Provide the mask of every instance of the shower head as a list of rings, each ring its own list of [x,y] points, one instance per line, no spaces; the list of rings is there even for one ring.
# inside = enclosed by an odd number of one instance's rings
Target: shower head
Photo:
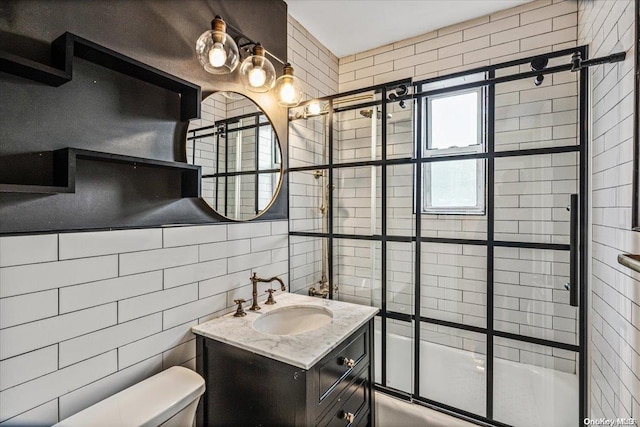
[[[371,109],[363,109],[365,110],[360,110],[360,115],[367,118],[372,118],[373,114],[373,110]],[[379,119],[382,117],[382,113],[379,109],[377,112],[377,119]],[[391,113],[387,113],[387,118],[391,118],[392,116],[392,114]]]
[[[407,85],[401,84],[395,88],[389,93],[387,97],[388,101],[395,101],[399,99],[400,99],[399,104],[400,107],[404,109],[406,105],[403,98],[408,93],[408,89]]]
[[[539,71],[545,69],[548,64],[548,58],[543,56],[541,56],[534,58],[531,62],[531,70],[534,71]]]

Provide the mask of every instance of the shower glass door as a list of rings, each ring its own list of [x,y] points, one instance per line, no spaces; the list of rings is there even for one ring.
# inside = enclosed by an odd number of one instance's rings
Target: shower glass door
[[[586,222],[585,137],[579,125],[584,109],[584,74],[566,70],[546,75],[541,84],[535,84],[533,78],[519,78],[520,69],[534,58],[482,69],[483,77],[470,73],[416,82],[422,154],[420,183],[427,187],[418,192],[423,210],[417,239],[420,243],[420,310],[421,328],[416,331],[420,355],[415,374],[417,382],[414,392],[418,400],[474,418],[479,418],[501,425],[536,426],[552,421],[554,426],[574,426],[584,415],[584,361],[582,328],[585,320],[577,295],[581,267],[578,242],[586,240],[578,221]],[[571,51],[549,54],[549,67],[569,63]],[[569,209],[572,196],[582,204]],[[477,108],[472,95],[484,97]]]
[[[416,82],[399,81],[320,99],[320,109],[303,105],[290,111],[290,219],[291,291],[307,294],[310,287],[326,290],[327,297],[380,308],[375,324],[375,380],[378,390],[474,420],[502,426],[576,425],[585,415],[586,387],[586,294],[585,285],[587,204],[585,115],[586,71],[574,73],[567,68],[539,77],[521,72],[530,68],[533,57]],[[571,55],[578,49],[586,57],[585,47],[547,54],[548,68],[569,64]]]
[[[571,234],[576,232],[577,217],[570,212],[571,197],[583,191],[581,156],[579,73],[565,71],[547,75],[538,87],[529,78],[495,85],[495,152],[493,180],[494,206],[493,293],[493,419],[511,425],[534,426],[541,422],[540,414],[558,426],[575,425],[580,417],[579,399],[580,383],[580,314],[578,304],[572,305],[570,286],[580,286],[571,277],[579,268],[577,260],[571,261],[573,246]],[[568,63],[567,56],[550,59],[550,66]],[[506,75],[514,69],[504,68],[497,75]]]

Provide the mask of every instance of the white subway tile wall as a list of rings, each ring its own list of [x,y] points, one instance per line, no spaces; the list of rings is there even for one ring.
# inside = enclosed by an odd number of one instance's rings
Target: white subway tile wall
[[[241,297],[251,300],[250,274],[255,271],[262,276],[280,275],[288,285],[288,221],[256,223],[64,234],[0,237],[0,296],[0,423],[52,424],[155,373],[174,365],[194,367],[195,339],[189,327],[231,310],[234,298]]]
[[[577,5],[575,1],[565,0],[553,3],[549,0],[539,0],[477,19],[448,27],[420,36],[400,41],[371,50],[340,58],[339,79],[339,91],[343,92],[408,77],[418,80],[481,66],[529,56],[575,45],[577,34]]]
[[[592,142],[591,176],[592,180],[592,240],[590,311],[590,405],[592,418],[640,417],[640,293],[640,275],[618,264],[616,258],[619,253],[640,253],[640,238],[637,232],[630,231],[631,217],[633,137],[634,27],[634,2],[629,0],[615,1],[579,1],[579,44],[590,44],[590,56],[603,56],[616,52],[627,51],[626,61],[591,68]]]
[[[339,59],[339,90],[343,92],[410,76],[416,80],[577,46],[577,2],[539,0],[515,8]],[[495,162],[495,236],[497,240],[568,244],[568,195],[577,192],[578,164],[575,153],[502,158]],[[568,304],[568,293],[563,287],[568,277],[566,253],[504,249],[495,252],[495,328],[510,332],[571,343],[576,343],[576,312]],[[548,76],[537,88],[530,79],[496,85],[496,151],[573,145],[577,144],[578,84],[576,73],[566,72]],[[422,257],[422,315],[486,327],[486,248],[466,245],[424,245]],[[379,234],[381,222],[381,168],[337,169],[334,174],[334,232],[357,234]],[[334,266],[340,299],[367,304],[379,304],[380,245],[356,240],[338,240],[334,247]],[[334,114],[334,162],[381,159],[381,121],[365,117],[358,109]],[[412,166],[390,166],[387,173],[388,233],[405,236],[414,234]],[[298,231],[322,231],[322,221],[317,209],[322,202],[321,182],[309,171],[292,174],[291,199],[291,229]],[[422,236],[447,238],[486,239],[487,225],[486,215],[422,215]],[[388,308],[407,314],[413,311],[411,266],[395,258],[399,251],[404,260],[412,259],[415,248],[388,248]],[[297,166],[321,164],[323,123],[317,118],[291,122],[290,155]],[[412,109],[389,103],[390,117],[387,121],[388,159],[413,156]],[[297,287],[318,280],[312,268],[320,265],[319,257],[293,249],[294,245],[319,250],[321,239],[292,239],[292,275],[296,275]],[[575,354],[549,352],[555,368],[575,373]],[[515,361],[547,360],[525,356],[536,349],[499,349],[495,353]],[[498,76],[530,70],[527,64],[498,71]],[[570,62],[567,56],[550,61],[550,66]],[[372,139],[375,132],[375,144],[372,152]]]
[[[296,76],[301,78],[305,95],[304,101],[338,93],[338,59],[297,21],[289,15],[288,22],[288,57],[294,67]],[[314,171],[289,172],[289,224],[291,231],[302,231],[323,232],[322,221],[323,216],[321,212],[323,178],[314,176]],[[323,152],[324,142],[328,140],[326,114],[289,122],[289,167],[295,167],[326,164],[327,152]],[[290,237],[290,259],[291,291],[306,294],[311,285],[317,287],[321,279],[322,263],[322,239],[299,237]],[[291,116],[302,115],[306,112],[304,107],[289,110]],[[327,104],[320,104],[321,109]]]

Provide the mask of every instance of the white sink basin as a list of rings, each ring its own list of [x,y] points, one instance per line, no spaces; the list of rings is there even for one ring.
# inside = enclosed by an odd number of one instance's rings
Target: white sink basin
[[[276,309],[264,314],[256,319],[252,325],[255,330],[265,333],[275,335],[295,335],[315,330],[331,322],[333,318],[333,313],[329,310],[325,308],[316,306],[291,306],[280,309]]]

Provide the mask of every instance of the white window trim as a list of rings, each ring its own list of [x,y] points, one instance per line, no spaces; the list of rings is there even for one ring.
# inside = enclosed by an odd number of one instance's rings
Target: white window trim
[[[485,151],[486,117],[486,101],[487,93],[483,87],[424,97],[426,115],[423,119],[425,124],[421,147],[423,158],[481,153]],[[474,92],[478,92],[478,108],[479,114],[477,132],[479,144],[462,147],[457,146],[441,149],[429,149],[428,145],[431,140],[431,102],[435,99]],[[423,171],[423,194],[422,213],[432,215],[485,215],[486,184],[485,159],[477,159],[476,202],[475,206],[435,207],[431,206],[431,162],[424,163]]]

